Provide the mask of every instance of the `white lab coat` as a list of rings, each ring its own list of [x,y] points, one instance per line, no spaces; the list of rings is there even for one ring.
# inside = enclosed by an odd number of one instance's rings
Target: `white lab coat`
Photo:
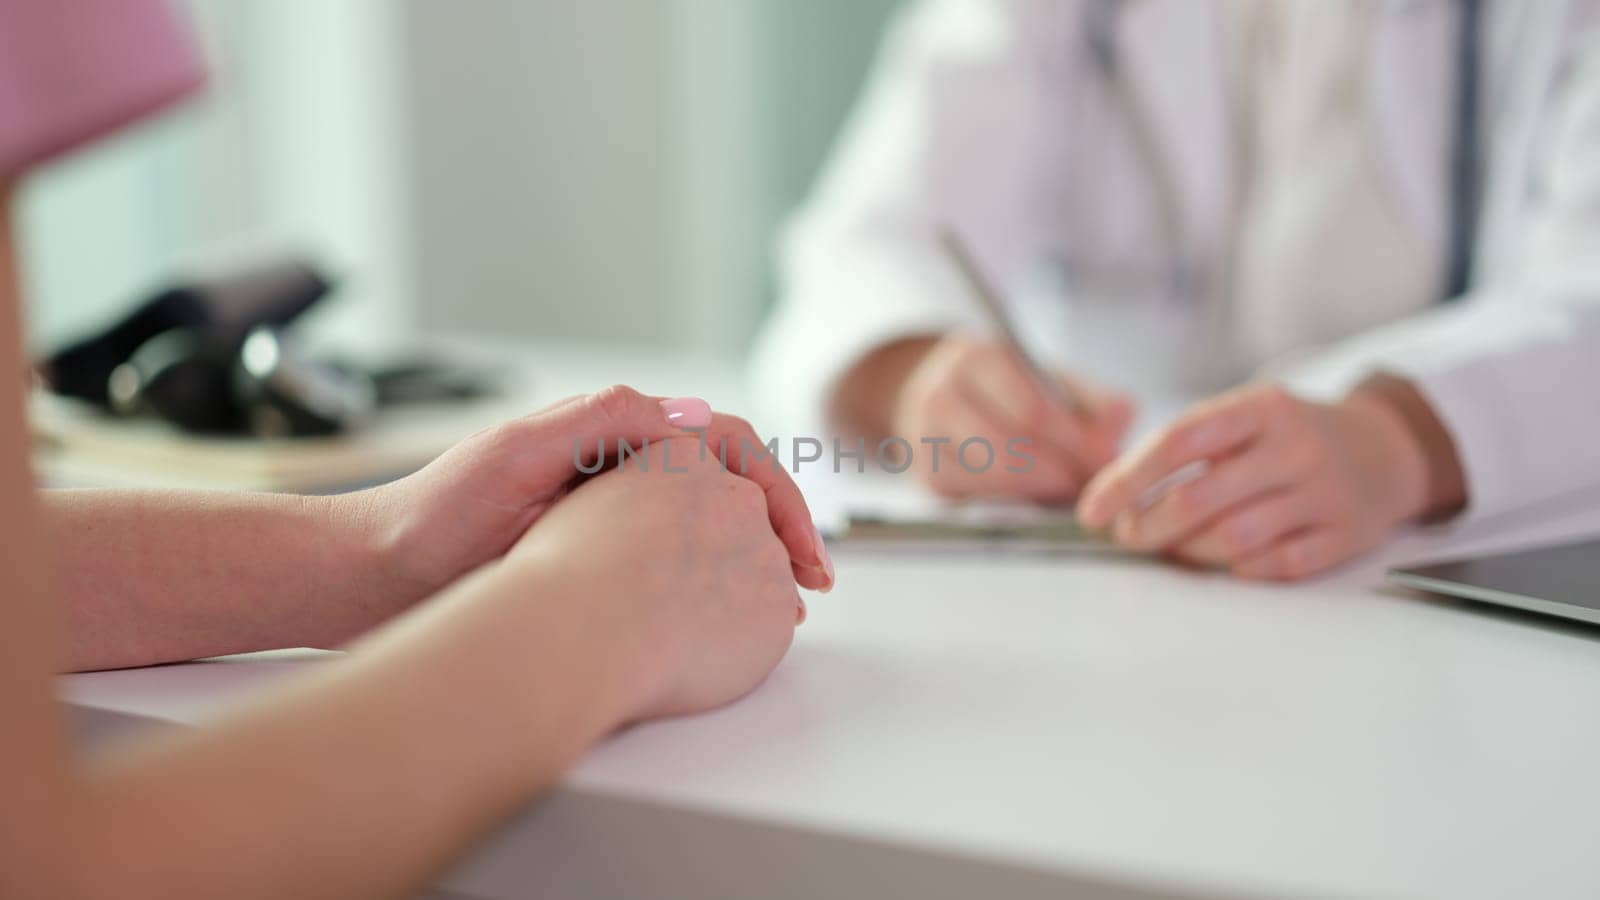
[[[1266,373],[1310,396],[1333,396],[1374,370],[1406,374],[1419,385],[1456,440],[1468,478],[1471,518],[1482,517],[1600,483],[1600,131],[1600,54],[1596,0],[1487,0],[1482,101],[1487,172],[1472,286],[1464,299],[1440,305],[1448,229],[1458,7],[1449,0],[1244,0],[1141,0],[1130,4],[1118,33],[1122,54],[1179,190],[1187,251],[1208,271],[1205,289],[1186,302],[1091,296],[1092,291],[1035,289],[1041,258],[1124,257],[1156,242],[1148,173],[1129,150],[1126,124],[1100,80],[1089,77],[1079,0],[924,0],[905,11],[888,37],[870,85],[811,201],[796,219],[784,244],[782,298],[758,345],[754,362],[758,391],[794,428],[811,425],[839,377],[867,352],[897,338],[983,324],[931,237],[937,222],[959,227],[1020,307],[1017,313],[1056,363],[1145,396],[1191,399]],[[1301,13],[1366,8],[1369,24],[1361,59],[1366,155],[1373,161],[1367,219],[1324,226],[1266,212],[1241,219],[1245,129],[1261,127],[1243,112],[1237,10],[1247,2],[1278,2]],[[1287,196],[1317,182],[1323,148],[1311,140],[1304,172],[1279,183]],[[1314,58],[1328,23],[1314,23],[1291,40],[1289,61]],[[1272,84],[1279,117],[1295,118],[1294,77]]]

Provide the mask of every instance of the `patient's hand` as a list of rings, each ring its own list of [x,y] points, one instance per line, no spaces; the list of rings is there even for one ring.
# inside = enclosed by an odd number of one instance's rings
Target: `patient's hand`
[[[791,554],[769,527],[770,497],[758,483],[723,471],[715,456],[698,461],[698,440],[688,435],[653,446],[648,472],[633,463],[590,479],[545,514],[498,567],[497,577],[527,573],[526,603],[545,607],[552,620],[570,622],[573,608],[584,611],[579,639],[595,638],[594,653],[605,659],[624,696],[622,714],[626,720],[687,713],[719,706],[748,693],[778,663],[790,644],[801,606],[792,572]]]
[[[643,441],[685,436],[685,429],[705,429],[710,458],[715,459],[719,442],[726,440],[736,449],[742,437],[752,448],[761,446],[747,422],[711,412],[703,402],[692,400],[663,401],[621,386],[593,393],[471,436],[418,473],[392,484],[337,500],[339,511],[373,546],[392,593],[408,602],[418,601],[466,573],[502,555],[582,480],[575,457],[575,441],[590,462],[601,439],[608,453],[614,453],[619,439],[638,447]],[[813,590],[831,588],[833,574],[801,493],[783,469],[753,464],[744,477],[766,497],[770,528],[788,552],[796,582]]]
[[[1395,526],[1428,512],[1428,470],[1423,451],[1401,415],[1379,398],[1359,391],[1337,404],[1319,404],[1300,399],[1274,384],[1249,386],[1202,403],[1162,433],[1105,469],[1087,489],[1078,508],[1083,523],[1090,528],[1110,528],[1117,543],[1136,549],[1165,551],[1187,561],[1227,568],[1243,578],[1293,581],[1315,575],[1373,548]],[[1170,474],[1197,462],[1208,466],[1203,475],[1155,499],[1144,496]]]
[[[927,485],[942,495],[955,497],[1000,496],[1064,502],[1073,500],[1092,476],[1113,459],[1133,418],[1134,407],[1127,397],[1065,375],[1059,376],[1070,392],[1088,405],[1087,415],[1075,415],[1059,409],[1001,343],[953,335],[932,346],[906,378],[895,403],[891,427],[893,434],[910,442],[916,451],[917,471]],[[1035,458],[1030,472],[1014,472],[999,464],[977,474],[958,464],[954,455],[963,440],[984,437],[1002,456],[1013,438],[1029,440],[1027,452]],[[920,442],[925,438],[948,438],[937,473],[932,468],[932,448]]]

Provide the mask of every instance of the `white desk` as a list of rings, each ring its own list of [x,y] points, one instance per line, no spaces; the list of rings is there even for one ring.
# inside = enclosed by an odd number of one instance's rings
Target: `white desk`
[[[1297,588],[1250,586],[1143,564],[1066,560],[874,557],[840,553],[838,591],[817,600],[791,654],[765,686],[743,703],[710,715],[640,728],[598,748],[555,795],[509,826],[440,884],[447,891],[474,897],[914,897],[1351,896],[1471,898],[1600,896],[1600,629],[1432,600],[1381,586],[1382,566],[1396,560],[1600,531],[1600,500],[1593,498],[1526,522],[1506,522],[1449,538],[1412,536],[1336,578]],[[193,723],[303,666],[338,662],[290,656],[70,677],[62,689],[87,724],[105,726],[137,720]]]
[[[817,601],[790,657],[754,697],[713,715],[640,728],[597,749],[553,799],[527,814],[443,883],[449,890],[480,897],[1056,896],[1073,886],[1084,896],[1205,895],[1504,897],[1600,897],[1600,860],[1593,847],[1600,820],[1600,630],[1376,589],[1376,560],[1321,584],[1292,589],[1252,586],[1140,565],[1076,561],[872,559],[841,553],[837,592]],[[290,657],[69,677],[65,693],[86,714],[194,722],[311,660]],[[1573,514],[1544,530],[1600,530],[1600,515]],[[1388,556],[1426,551],[1428,542],[1412,538]],[[1457,545],[1499,542],[1480,533]]]

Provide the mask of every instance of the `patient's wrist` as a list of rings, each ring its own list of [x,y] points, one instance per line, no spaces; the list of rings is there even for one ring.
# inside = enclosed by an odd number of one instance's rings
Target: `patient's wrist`
[[[516,639],[527,653],[532,646],[544,647],[540,664],[546,677],[558,672],[572,697],[581,697],[589,712],[585,726],[593,740],[634,720],[664,677],[659,665],[659,637],[648,632],[647,618],[628,614],[633,597],[617,594],[617,585],[597,577],[594,568],[580,561],[538,548],[524,547],[486,565],[468,579],[482,578],[489,590],[516,606],[515,618],[520,622]]]
[[[377,626],[423,599],[439,586],[426,586],[415,582],[408,574],[412,569],[402,557],[403,549],[395,538],[395,529],[382,520],[382,512],[374,505],[370,491],[326,497],[306,497],[305,501],[326,550],[327,568],[347,588],[339,594],[362,630]]]

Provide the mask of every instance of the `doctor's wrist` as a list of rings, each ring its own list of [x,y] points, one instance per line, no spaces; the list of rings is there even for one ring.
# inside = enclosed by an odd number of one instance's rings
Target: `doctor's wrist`
[[[1384,409],[1399,422],[1420,462],[1423,482],[1420,499],[1406,520],[1428,523],[1444,522],[1456,516],[1465,508],[1467,500],[1465,473],[1453,438],[1421,391],[1412,381],[1392,374],[1380,372],[1365,379],[1346,397],[1346,402],[1362,403]]]
[[[939,342],[938,336],[914,336],[881,345],[860,359],[841,379],[829,403],[828,413],[830,420],[875,439],[894,434],[898,412],[906,385],[912,375]]]

